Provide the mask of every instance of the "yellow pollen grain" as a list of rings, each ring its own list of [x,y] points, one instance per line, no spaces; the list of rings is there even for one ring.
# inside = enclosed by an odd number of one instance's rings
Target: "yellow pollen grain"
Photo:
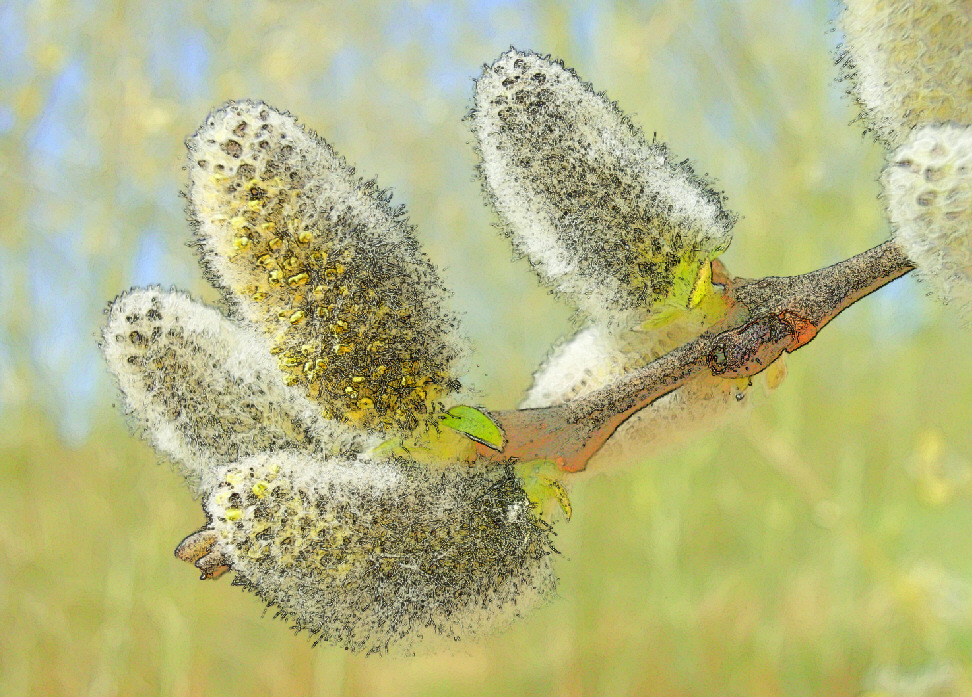
[[[259,302],[267,298],[269,295],[265,292],[260,291],[255,293],[250,297],[254,301]]]
[[[291,286],[297,286],[302,285],[308,282],[309,278],[308,273],[301,273],[296,275],[289,278],[287,283]]]
[[[269,486],[266,482],[262,481],[258,481],[252,488],[252,493],[259,498],[262,498],[265,494]]]
[[[309,244],[313,239],[313,235],[308,231],[304,229],[297,237],[297,241],[302,244]]]
[[[247,222],[245,216],[235,216],[229,220],[230,225],[235,229],[240,229],[244,227]]]
[[[291,315],[289,319],[291,324],[296,324],[304,320],[305,316],[305,312],[298,310]]]
[[[248,246],[250,242],[249,237],[244,236],[234,238],[233,245],[236,249],[241,250]]]
[[[229,521],[236,521],[241,519],[242,513],[240,509],[236,508],[230,508],[226,510],[225,518]]]
[[[278,250],[282,246],[283,242],[282,239],[278,237],[273,237],[268,244],[269,248],[274,251]]]

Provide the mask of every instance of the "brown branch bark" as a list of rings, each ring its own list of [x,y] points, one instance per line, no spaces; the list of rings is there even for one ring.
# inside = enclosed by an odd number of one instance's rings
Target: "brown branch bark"
[[[627,418],[704,371],[728,378],[751,376],[762,371],[785,351],[792,352],[811,341],[821,328],[853,303],[915,268],[892,240],[836,264],[800,276],[763,278],[758,280],[721,278],[731,308],[725,321],[711,331],[661,357],[645,367],[588,396],[562,405],[533,409],[509,410],[491,414],[504,433],[504,445],[500,451],[479,444],[479,455],[493,461],[549,459],[566,472],[585,470],[588,461]]]

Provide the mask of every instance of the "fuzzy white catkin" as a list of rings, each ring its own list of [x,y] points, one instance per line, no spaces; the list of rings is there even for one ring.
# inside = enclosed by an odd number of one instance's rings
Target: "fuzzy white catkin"
[[[919,278],[928,283],[941,298],[952,303],[968,319],[972,314],[972,127],[952,124],[942,124],[915,129],[907,140],[893,155],[883,175],[888,212],[894,237],[911,261],[916,264]]]
[[[318,640],[367,653],[413,653],[421,641],[423,651],[442,640],[457,641],[478,636],[502,626],[552,595],[556,581],[550,563],[553,552],[550,527],[535,517],[519,482],[510,469],[459,465],[438,471],[399,460],[317,459],[298,453],[281,452],[255,456],[217,469],[209,481],[205,506],[219,539],[217,547],[236,571],[235,583],[258,595],[297,629],[307,631]]]
[[[129,417],[158,451],[179,463],[193,487],[217,464],[280,448],[352,453],[369,446],[361,436],[336,423],[323,421],[312,404],[286,385],[267,349],[266,339],[229,321],[217,311],[194,301],[184,293],[148,288],[125,292],[110,304],[101,344],[108,367],[118,382]]]
[[[838,23],[844,33],[842,66],[845,78],[851,80],[853,93],[861,104],[863,117],[878,138],[891,150],[902,144],[912,127],[938,122],[972,123],[972,0],[846,0]]]
[[[246,319],[265,330],[288,383],[300,387],[309,398],[320,404],[325,416],[374,430],[411,429],[441,410],[440,398],[459,389],[456,362],[463,351],[454,314],[445,309],[448,295],[432,264],[422,253],[401,208],[389,206],[390,194],[355,176],[354,171],[322,138],[299,124],[296,119],[259,101],[231,102],[214,111],[188,143],[189,197],[204,264],[215,284],[229,290],[228,297]]]
[[[668,301],[684,307],[700,266],[728,247],[735,217],[723,208],[722,197],[685,162],[678,162],[663,143],[649,142],[618,108],[560,63],[538,55],[511,49],[486,69],[476,83],[475,104],[471,117],[481,159],[480,171],[485,190],[516,248],[527,257],[543,280],[569,297],[597,322],[617,321],[622,310],[642,311]]]

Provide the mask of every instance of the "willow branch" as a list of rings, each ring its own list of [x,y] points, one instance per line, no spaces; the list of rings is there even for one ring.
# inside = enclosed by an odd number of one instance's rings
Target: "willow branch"
[[[754,376],[766,368],[784,352],[793,352],[811,341],[823,326],[852,304],[915,268],[896,244],[890,241],[836,264],[800,276],[763,278],[758,280],[721,278],[730,311],[721,325],[608,386],[585,397],[552,407],[495,412],[491,414],[504,432],[505,440],[501,450],[479,445],[479,455],[494,461],[546,459],[556,462],[563,471],[579,472],[627,418],[704,372],[727,378]]]
[[[541,459],[554,460],[563,471],[576,472],[585,469],[589,460],[627,418],[704,372],[729,378],[757,375],[784,352],[793,352],[811,341],[820,329],[848,306],[915,268],[898,247],[890,241],[837,264],[810,273],[791,277],[769,277],[757,280],[728,278],[719,266],[713,280],[723,287],[730,309],[721,326],[653,361],[648,365],[583,398],[553,407],[495,412],[491,414],[504,433],[504,446],[498,450],[477,443],[480,457],[500,463],[513,459],[525,461]],[[228,562],[215,547],[216,536],[207,526],[183,540],[175,552],[177,557],[198,567],[204,579],[217,578],[230,569]]]

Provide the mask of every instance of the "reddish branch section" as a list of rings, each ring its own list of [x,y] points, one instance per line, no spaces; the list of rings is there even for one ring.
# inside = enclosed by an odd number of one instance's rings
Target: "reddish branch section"
[[[505,442],[501,451],[478,445],[480,456],[495,461],[549,459],[567,473],[584,470],[589,460],[627,418],[704,371],[728,378],[748,377],[763,371],[785,351],[792,352],[811,341],[825,324],[855,302],[915,268],[891,240],[837,264],[810,273],[791,277],[769,277],[757,280],[730,278],[721,264],[714,267],[714,282],[721,284],[732,309],[722,325],[587,397],[562,405],[536,409],[510,410],[491,414],[504,432]]]

